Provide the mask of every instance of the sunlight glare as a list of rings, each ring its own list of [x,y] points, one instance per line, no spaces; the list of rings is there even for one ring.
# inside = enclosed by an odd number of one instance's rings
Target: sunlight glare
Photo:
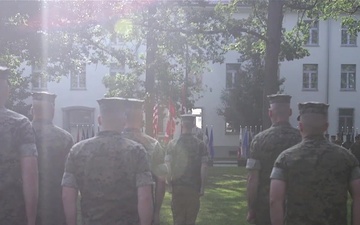
[[[127,19],[119,19],[114,26],[114,29],[116,33],[121,35],[126,36],[130,35],[130,32],[131,34],[133,28],[133,24],[132,24],[131,20]]]

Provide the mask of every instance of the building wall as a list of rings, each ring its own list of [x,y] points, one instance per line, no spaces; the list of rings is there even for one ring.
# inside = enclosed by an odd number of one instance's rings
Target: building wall
[[[360,96],[356,88],[354,91],[340,91],[341,68],[341,64],[356,64],[357,75],[359,68],[359,48],[356,46],[351,47],[347,46],[341,46],[341,23],[338,21],[331,20],[327,21],[320,21],[319,26],[319,46],[307,47],[311,55],[302,59],[288,62],[282,62],[280,68],[280,75],[286,79],[284,86],[284,92],[293,96],[291,105],[295,114],[291,119],[291,124],[296,125],[297,107],[297,103],[307,101],[318,101],[330,104],[329,111],[329,121],[330,125],[328,131],[329,134],[336,134],[338,131],[338,124],[339,108],[354,108],[354,128],[360,127],[359,114],[360,108],[358,102]],[[302,69],[303,64],[318,64],[318,91],[306,91],[302,90]],[[296,14],[285,16],[285,26],[292,26],[296,18]],[[360,85],[358,79],[356,79],[356,87]],[[356,41],[359,42],[359,37]]]
[[[354,127],[360,127],[360,121],[356,119],[360,117],[359,95],[358,91],[340,91],[340,80],[341,64],[355,64],[358,71],[360,67],[360,56],[358,47],[341,47],[341,25],[339,21],[319,21],[319,45],[306,48],[310,51],[310,56],[297,60],[280,63],[280,76],[286,79],[283,87],[285,93],[292,96],[292,101],[291,106],[293,110],[293,114],[290,121],[293,126],[297,126],[296,118],[298,114],[297,103],[307,101],[316,101],[330,103],[329,114],[330,126],[328,132],[331,134],[336,134],[338,127],[338,120],[339,108],[354,108]],[[209,130],[213,129],[214,137],[215,157],[236,157],[236,153],[239,143],[239,134],[225,134],[225,119],[217,114],[217,110],[221,105],[220,96],[222,91],[225,87],[226,77],[226,63],[238,63],[239,53],[231,51],[226,54],[226,58],[224,64],[215,64],[209,65],[210,70],[203,73],[203,97],[196,101],[195,106],[203,108],[203,127],[207,126]],[[87,65],[86,72],[87,81],[86,90],[71,90],[69,77],[63,77],[59,83],[53,82],[49,82],[47,90],[58,95],[56,103],[56,110],[54,123],[62,127],[64,126],[64,110],[73,107],[85,107],[93,110],[93,122],[95,129],[97,126],[98,106],[96,100],[102,98],[106,90],[102,83],[103,76],[109,73],[109,68],[102,65]],[[303,64],[318,64],[318,89],[315,91],[304,91],[302,88],[303,76]],[[298,19],[298,15],[294,13],[290,14],[286,14],[284,20],[284,29],[291,29],[296,23]],[[356,82],[358,87],[360,85],[357,78]],[[75,138],[76,132],[73,130],[72,132]],[[177,128],[177,134],[179,134],[179,125]]]

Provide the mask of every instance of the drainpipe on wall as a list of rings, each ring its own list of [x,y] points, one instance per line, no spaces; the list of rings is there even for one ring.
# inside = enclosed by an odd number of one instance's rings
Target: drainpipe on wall
[[[329,88],[330,78],[330,73],[329,75],[330,69],[330,54],[331,32],[331,21],[329,18],[327,21],[327,57],[326,80],[326,103],[329,104],[329,92],[330,86]]]

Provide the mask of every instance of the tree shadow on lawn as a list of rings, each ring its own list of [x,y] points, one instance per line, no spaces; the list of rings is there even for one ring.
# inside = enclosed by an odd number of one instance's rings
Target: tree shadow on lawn
[[[209,172],[208,179],[205,191],[205,195],[201,199],[201,208],[198,216],[196,225],[234,225],[247,224],[246,219],[247,206],[246,203],[246,169],[237,167],[210,167]],[[162,219],[161,225],[172,225],[172,220],[171,208],[170,201],[171,197],[169,193],[167,193],[162,208]]]
[[[201,203],[201,210],[197,222],[198,225],[206,224],[215,225],[228,225],[245,224],[246,220],[245,216],[247,211],[246,200],[246,169],[234,167],[232,168],[210,168],[207,186],[205,195]]]

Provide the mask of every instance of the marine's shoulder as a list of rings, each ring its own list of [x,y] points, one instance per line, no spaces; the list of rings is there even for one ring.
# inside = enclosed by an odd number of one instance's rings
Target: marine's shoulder
[[[72,135],[67,131],[66,130],[55,125],[53,125],[53,131],[59,133],[61,135],[65,138],[73,140],[72,139]]]
[[[121,136],[123,137],[120,137],[119,141],[121,142],[122,147],[128,149],[132,149],[137,148],[142,149],[144,148],[142,144],[133,140],[129,138],[125,137]]]
[[[333,143],[329,142],[328,141],[328,146],[330,147],[327,147],[332,149],[330,150],[332,150],[338,154],[343,156],[347,158],[352,157],[353,157],[353,155],[350,150],[347,149],[343,147]]]
[[[180,138],[175,138],[171,140],[170,140],[168,144],[167,145],[168,147],[172,147],[176,145],[179,139]]]
[[[5,109],[0,111],[0,117],[2,114],[2,116],[15,120],[24,120],[30,122],[28,118],[25,116],[9,109]]]
[[[266,137],[273,132],[273,127],[271,127],[267,129],[260,132],[255,135],[254,136],[252,140],[252,142],[256,143],[257,142],[261,141],[262,140]]]
[[[303,151],[301,150],[305,148],[303,143],[301,142],[298,143],[286,149],[280,153],[279,157],[283,157],[287,156],[285,157],[290,157],[294,155],[297,155]]]
[[[157,140],[149,135],[145,133],[141,132],[140,135],[141,136],[149,141],[153,142],[157,142]]]

